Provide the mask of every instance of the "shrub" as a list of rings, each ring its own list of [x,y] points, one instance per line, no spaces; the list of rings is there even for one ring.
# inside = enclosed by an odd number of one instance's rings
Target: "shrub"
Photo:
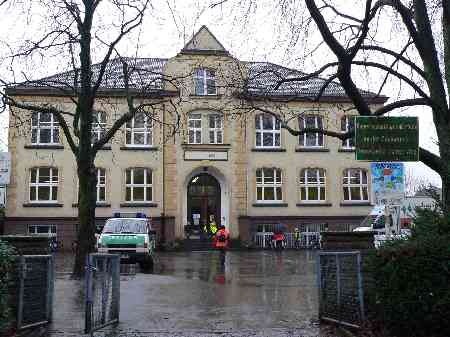
[[[395,336],[450,336],[450,325],[448,320],[450,316],[450,230],[449,219],[442,216],[440,212],[432,210],[418,210],[411,238],[395,240],[386,243],[374,254],[369,257],[369,262],[374,278],[374,287],[370,291],[377,321]]]
[[[9,305],[8,294],[8,289],[10,272],[12,267],[14,250],[12,247],[0,240],[0,332],[5,331],[9,327],[10,319]]]

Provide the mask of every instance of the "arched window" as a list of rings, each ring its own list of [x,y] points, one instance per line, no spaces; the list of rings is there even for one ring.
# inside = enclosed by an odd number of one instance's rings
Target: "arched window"
[[[277,168],[258,168],[256,171],[256,198],[257,202],[279,202],[283,200],[282,193],[282,174],[281,169]]]
[[[326,181],[325,170],[320,168],[307,168],[301,170],[300,175],[300,197],[301,201],[306,202],[314,201],[317,202],[325,201],[326,197]]]
[[[368,184],[368,177],[366,169],[352,168],[343,170],[343,196],[344,201],[369,201]]]
[[[256,139],[255,146],[258,148],[271,148],[280,147],[281,143],[281,130],[280,121],[272,115],[268,114],[259,114],[255,116]]]
[[[36,168],[30,168],[29,197],[30,202],[37,203],[47,203],[56,202],[58,199],[58,169],[51,167],[36,167]]]

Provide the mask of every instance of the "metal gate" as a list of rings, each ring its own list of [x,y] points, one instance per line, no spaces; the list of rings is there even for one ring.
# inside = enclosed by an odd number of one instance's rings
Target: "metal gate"
[[[18,330],[24,329],[49,323],[52,317],[52,308],[54,285],[54,264],[52,255],[23,255],[17,257],[16,271],[17,289],[17,318],[16,316]]]
[[[364,308],[363,285],[361,266],[361,255],[359,251],[354,252],[319,252],[317,255],[317,271],[319,295],[319,319],[352,327],[359,328],[364,320],[365,315]]]
[[[86,268],[86,291],[85,314],[85,333],[90,333],[101,328],[119,321],[120,301],[120,255],[110,254],[90,254],[87,259]]]

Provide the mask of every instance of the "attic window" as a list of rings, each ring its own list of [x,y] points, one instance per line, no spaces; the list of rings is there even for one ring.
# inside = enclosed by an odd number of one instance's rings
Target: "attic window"
[[[217,93],[216,88],[216,84],[215,71],[209,69],[201,68],[197,68],[194,73],[195,95],[216,95]]]

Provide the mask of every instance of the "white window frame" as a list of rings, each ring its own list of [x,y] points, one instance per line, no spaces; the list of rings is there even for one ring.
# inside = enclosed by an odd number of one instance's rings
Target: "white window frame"
[[[93,143],[100,140],[105,133],[106,131],[106,112],[102,111],[94,111],[93,113],[95,114],[92,125],[92,143]]]
[[[302,134],[299,136],[299,146],[303,148],[323,148],[325,143],[325,135],[317,132],[313,133],[311,132],[307,132]],[[304,115],[306,116],[299,117],[299,126],[300,130],[303,130],[307,128],[306,125],[306,120],[309,118],[314,118],[314,128],[320,128],[319,125],[319,120],[321,120],[321,128],[323,131],[324,125],[324,120],[323,116],[319,115]],[[307,143],[307,137],[310,133],[315,135],[315,144],[313,145],[306,145]],[[320,146],[319,138],[320,134],[322,137],[322,143]]]
[[[60,139],[59,125],[55,117],[52,113],[46,113],[50,115],[50,122],[41,122],[41,117],[44,113],[35,111],[32,111],[31,126],[32,131],[31,142],[34,145],[53,145],[57,144],[57,145],[61,144]],[[41,130],[50,130],[50,142],[41,142]],[[36,134],[36,139],[37,140],[33,141],[33,135],[34,131]],[[37,125],[34,125],[34,120],[36,120]],[[32,116],[37,114],[36,119]],[[54,140],[57,136],[57,141]]]
[[[30,203],[55,203],[59,200],[57,198],[53,199],[53,188],[56,187],[56,194],[58,195],[59,172],[58,168],[52,167],[34,167],[30,169],[29,182],[29,199]],[[50,178],[49,182],[41,183],[40,184],[39,180],[40,169],[49,169]],[[49,200],[38,200],[39,188],[49,188]],[[34,183],[31,179],[33,170],[36,170],[36,180]],[[31,190],[35,188],[35,198],[33,201],[31,198]],[[56,174],[54,173],[56,169]]]
[[[356,116],[352,115],[346,115],[341,118],[341,131],[344,132],[349,132],[350,130],[350,120],[353,119],[353,129],[355,128],[356,118]],[[342,141],[342,148],[345,149],[355,149],[354,140],[354,136],[353,138],[349,138]],[[353,145],[351,145],[352,140],[353,141]]]
[[[367,169],[355,168],[348,168],[343,171],[342,189],[343,197],[344,202],[369,202],[370,196],[369,196],[368,173]],[[351,176],[352,178],[351,171],[354,170],[359,171],[359,178],[360,184],[351,183]],[[359,188],[359,192],[360,198],[358,199],[351,199],[352,194],[351,193],[351,188]],[[345,199],[345,189],[347,189],[349,199]],[[367,199],[363,199],[364,195],[363,190],[366,189]],[[363,171],[365,174],[365,184],[363,181]]]
[[[194,70],[194,89],[195,95],[202,96],[213,96],[217,95],[217,89],[215,71],[207,68],[198,68]],[[202,90],[200,93],[197,89],[198,89],[197,83],[199,83]],[[212,86],[208,86],[208,83],[212,83]],[[208,89],[214,89],[209,92],[208,93]]]
[[[326,173],[325,169],[321,168],[305,168],[300,171],[300,178],[299,182],[300,188],[300,199],[302,203],[324,203],[326,200],[326,193],[327,195],[326,186]],[[318,199],[309,200],[309,189],[316,189],[317,193]],[[315,177],[316,181],[309,181],[308,172],[315,170]],[[306,190],[305,191],[305,199],[302,198],[302,189]],[[323,190],[323,197],[322,194],[322,188]],[[320,174],[323,173],[323,175]]]
[[[31,225],[28,225],[27,228],[27,233],[30,235],[48,235],[52,236],[57,237],[57,225],[52,224],[48,225],[44,224],[35,224]],[[45,233],[38,233],[38,228],[45,228],[43,227],[47,227],[47,232]]]
[[[281,203],[283,200],[283,187],[282,189],[283,175],[282,170],[278,168],[258,168],[256,171],[256,199],[255,197],[257,203]],[[273,189],[274,199],[265,200],[265,189]],[[267,182],[264,172],[266,170],[272,170],[272,174],[266,177],[274,179],[273,182]],[[277,192],[278,187],[281,192],[281,199],[278,199]],[[258,199],[258,189],[261,189],[261,195],[262,199]],[[279,172],[279,181],[277,178],[277,172]],[[262,173],[259,179],[258,172]]]
[[[222,115],[220,114],[209,114],[207,115],[208,119],[208,133],[209,139],[208,139],[210,144],[223,144],[224,137],[223,128],[224,120]],[[211,125],[211,121],[213,121],[213,125]],[[217,124],[220,124],[218,128]],[[220,138],[219,140],[219,136],[220,134]]]
[[[279,120],[275,116],[268,114],[259,114],[255,116],[255,148],[281,148],[281,124]],[[270,117],[272,120],[272,129],[264,129],[264,122],[263,124],[264,117]],[[272,134],[272,145],[264,145],[264,134]],[[276,146],[276,141],[277,135],[280,143]],[[258,146],[258,139],[260,143]]]
[[[203,134],[202,129],[202,113],[196,112],[194,113],[190,113],[188,116],[188,144],[202,144],[202,138]],[[193,142],[191,142],[190,138],[191,132],[193,135]],[[200,126],[195,126],[196,122],[200,122]],[[191,126],[191,122],[193,122],[194,126]],[[198,133],[199,131],[200,133],[199,137],[197,137]]]
[[[96,202],[99,203],[106,203],[106,169],[102,168],[97,168],[97,172],[96,173],[97,177],[96,192]],[[104,200],[100,200],[101,190],[102,189],[104,189]],[[102,179],[103,177],[103,181],[102,183]]]
[[[143,112],[139,112],[128,122],[126,124],[126,146],[131,147],[151,147],[153,143],[153,125],[152,120],[147,114]],[[144,117],[144,127],[135,127],[135,118],[137,114],[142,114]],[[135,135],[144,135],[144,144],[139,144],[135,142]],[[128,138],[130,138],[130,142],[128,142]],[[130,135],[130,137],[127,136]]]
[[[153,186],[153,170],[146,168],[135,167],[131,168],[127,168],[125,172],[125,202],[129,203],[152,202],[153,200],[153,195],[154,191]],[[135,170],[144,170],[144,184],[135,184],[134,181]],[[135,200],[134,195],[134,188],[144,188],[144,200]],[[130,200],[127,200],[127,194],[126,192],[127,188],[130,188]],[[129,170],[130,172],[130,183],[127,183],[126,177]],[[147,194],[147,188],[151,188],[151,194],[149,197]],[[151,182],[149,184],[147,177],[147,172],[149,172]]]

